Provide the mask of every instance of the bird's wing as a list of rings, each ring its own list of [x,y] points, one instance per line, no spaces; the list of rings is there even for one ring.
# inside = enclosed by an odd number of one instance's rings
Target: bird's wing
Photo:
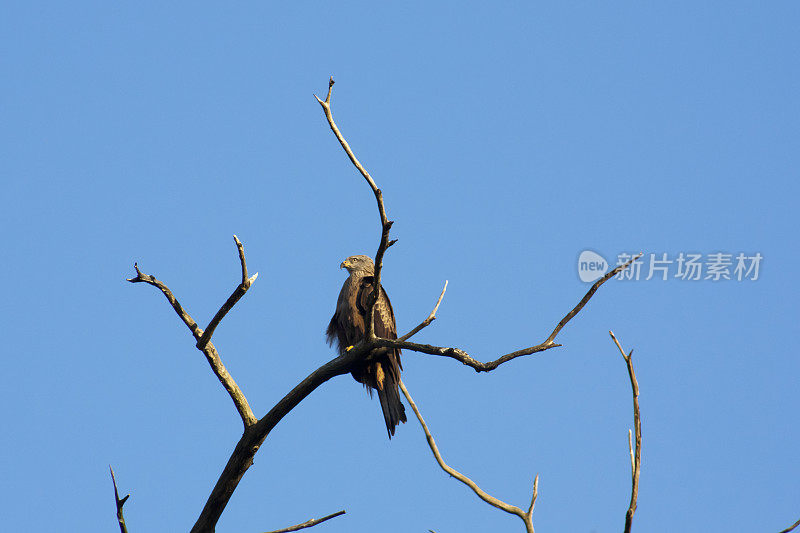
[[[395,319],[391,303],[384,289],[381,287],[380,294],[374,308],[374,313],[375,335],[382,338],[397,339],[397,332]],[[370,276],[362,278],[357,302],[358,314],[363,317],[366,317],[368,299],[374,288],[374,278]],[[400,349],[390,351],[389,358],[392,364],[391,372],[399,379],[402,364],[400,358]],[[364,322],[363,327],[365,331],[366,326]]]
[[[375,333],[378,337],[394,339],[397,338],[396,325],[392,307],[385,290],[381,287],[380,294],[374,308],[374,315]],[[371,276],[365,276],[361,281],[359,293],[356,302],[358,313],[363,318],[364,322],[362,326],[364,331],[366,327],[366,320],[368,300],[374,289],[374,278]]]

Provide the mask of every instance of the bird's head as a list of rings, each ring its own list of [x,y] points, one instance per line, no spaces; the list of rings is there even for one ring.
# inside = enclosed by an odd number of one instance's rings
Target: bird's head
[[[350,274],[357,273],[363,275],[374,275],[374,264],[371,258],[365,255],[354,255],[356,256],[351,256],[346,259],[340,264],[340,268],[346,268]]]

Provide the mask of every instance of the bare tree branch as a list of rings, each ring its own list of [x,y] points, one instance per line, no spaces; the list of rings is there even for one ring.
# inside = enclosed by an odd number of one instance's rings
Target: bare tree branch
[[[114,492],[116,505],[116,512],[117,518],[121,533],[128,533],[126,525],[123,514],[123,506],[130,496],[129,494],[120,499],[118,490],[113,469],[110,465],[109,467],[110,471],[114,488]]]
[[[618,348],[622,356],[626,363],[631,384],[633,398],[635,441],[635,451],[633,447],[630,430],[629,431],[629,449],[631,461],[632,474],[632,486],[630,503],[626,515],[625,527],[624,532],[630,533],[631,529],[633,516],[637,508],[637,503],[641,461],[641,423],[639,405],[638,399],[639,395],[639,389],[632,362],[633,349],[626,355],[621,345],[611,330],[608,332]]]
[[[375,273],[374,271],[375,286],[380,288],[381,280],[382,261],[386,250],[397,241],[389,241],[389,232],[394,222],[388,220],[386,213],[381,190],[377,186],[373,179],[357,158],[335,123],[333,117],[331,107],[331,100],[332,88],[335,83],[332,76],[329,80],[328,93],[324,101],[315,95],[314,96],[323,109],[329,125],[334,134],[353,164],[366,180],[375,195],[379,213],[382,229],[380,243],[374,261]],[[379,291],[373,291],[367,301],[367,328],[366,340],[372,340],[376,338],[374,330],[374,307],[378,297]]]
[[[626,268],[643,255],[643,251],[624,263],[616,267],[594,283],[590,289],[577,305],[562,319],[545,342],[544,344],[552,343],[555,338],[562,328],[579,312],[580,312],[599,287],[609,279]]]
[[[345,509],[318,519],[311,519],[299,524],[285,528],[268,532],[266,533],[287,533],[311,527],[346,513]]]
[[[200,347],[204,334],[192,317],[183,308],[168,287],[151,275],[143,274],[135,262],[136,277],[126,280],[132,283],[143,282],[157,287],[165,296],[181,319],[188,327],[197,341],[197,347],[205,356],[212,370],[231,398],[246,428],[256,423],[257,419],[253,413],[245,396],[225,367],[213,343],[208,340]],[[224,315],[245,293],[256,276],[247,280],[243,249],[240,242],[236,239],[238,249],[239,247],[244,281],[223,306],[211,322],[210,327],[215,328]]]
[[[246,428],[221,474],[198,519],[192,529],[192,533],[213,532],[216,524],[244,474],[253,463],[253,459],[259,448],[271,431],[287,414],[312,392],[322,384],[336,376],[349,373],[353,365],[366,357],[374,346],[368,343],[360,343],[351,350],[321,366],[297,385],[285,396],[263,417],[255,424]]]
[[[466,352],[458,348],[437,346],[407,342],[405,340],[410,334],[397,339],[376,338],[375,342],[378,346],[399,348],[428,354],[453,358],[474,369],[478,372],[490,372],[502,364],[521,356],[529,355],[562,345],[553,343],[556,336],[566,324],[580,312],[601,285],[619,272],[626,268],[634,261],[641,257],[641,253],[612,270],[596,281],[576,306],[561,320],[547,339],[540,344],[503,355],[497,359],[486,363],[476,360]]]
[[[539,476],[537,472],[534,481],[531,503],[530,504],[526,514],[531,516],[538,496],[538,486]]]
[[[800,525],[800,519],[798,519],[798,521],[788,528],[785,529],[778,533],[788,533],[792,531]]]
[[[197,343],[197,348],[203,350],[210,340],[216,328],[224,317],[247,291],[258,276],[258,272],[249,278],[242,244],[235,234],[234,239],[238,249],[242,272],[242,279],[241,283],[234,291],[213,318],[203,333],[200,339]]]
[[[435,306],[427,318],[421,323],[408,333],[404,335],[397,340],[401,341],[405,341],[426,327],[436,319],[436,314],[445,294],[448,285],[448,281],[446,279],[444,286]]]
[[[481,489],[475,482],[465,475],[446,464],[441,455],[433,437],[430,432],[416,404],[401,379],[399,386],[418,419],[424,432],[429,446],[439,466],[447,473],[470,488],[478,497],[487,503],[501,510],[519,517],[524,522],[527,533],[534,533],[532,521],[532,515],[533,509],[538,493],[538,474],[535,476],[532,500],[527,513],[518,507],[508,504],[492,496]]]

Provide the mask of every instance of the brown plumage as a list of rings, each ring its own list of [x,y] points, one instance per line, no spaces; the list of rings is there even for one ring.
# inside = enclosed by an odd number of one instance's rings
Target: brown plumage
[[[367,325],[367,301],[375,286],[373,261],[366,255],[349,256],[339,267],[346,268],[350,274],[344,283],[339,295],[335,312],[328,326],[326,334],[329,344],[337,343],[339,353],[343,354],[351,347],[363,340]],[[402,368],[399,348],[363,363],[352,370],[353,378],[366,386],[371,396],[373,389],[377,391],[390,439],[394,435],[396,426],[407,421],[404,407],[400,400],[398,385]],[[393,310],[385,290],[381,287],[374,309],[374,330],[377,337],[397,339],[397,332]]]

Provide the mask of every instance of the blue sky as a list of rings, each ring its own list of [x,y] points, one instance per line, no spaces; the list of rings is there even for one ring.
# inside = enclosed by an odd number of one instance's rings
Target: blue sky
[[[304,3],[6,2],[0,17],[0,172],[4,190],[0,222],[3,231],[4,429],[0,434],[3,522],[8,531],[112,531],[116,527],[108,464],[114,464],[131,531],[186,531],[194,522],[241,432],[236,410],[173,311],[154,287],[127,284],[135,263],[165,282],[197,321],[204,326],[238,283],[239,268],[232,234],[240,236],[257,282],[217,330],[213,341],[259,417],[307,374],[334,355],[323,336],[345,273],[336,267],[348,254],[374,254],[380,233],[372,193],[340,150],[312,93],[325,94],[329,75],[335,76],[333,114],[354,150],[382,188],[397,244],[387,252],[383,277],[402,332],[426,317],[447,278],[449,287],[436,322],[416,337],[419,342],[461,347],[482,361],[542,341],[588,288],[578,277],[577,256],[589,248],[614,263],[620,252],[762,254],[758,281],[609,281],[557,339],[563,346],[480,375],[452,360],[404,352],[404,378],[448,461],[498,498],[525,507],[536,472],[541,479],[534,523],[538,531],[621,531],[630,491],[627,433],[633,420],[626,366],[607,334],[610,328],[633,354],[640,385],[644,445],[636,531],[778,531],[800,518],[797,321],[797,217],[800,68],[797,36],[800,8],[793,2],[557,3],[370,2]],[[348,375],[330,381],[299,405],[268,437],[221,518],[218,532],[266,531],[345,509],[347,513],[314,531],[523,531],[519,520],[489,507],[436,467],[417,421],[411,420],[388,442],[378,406]]]

